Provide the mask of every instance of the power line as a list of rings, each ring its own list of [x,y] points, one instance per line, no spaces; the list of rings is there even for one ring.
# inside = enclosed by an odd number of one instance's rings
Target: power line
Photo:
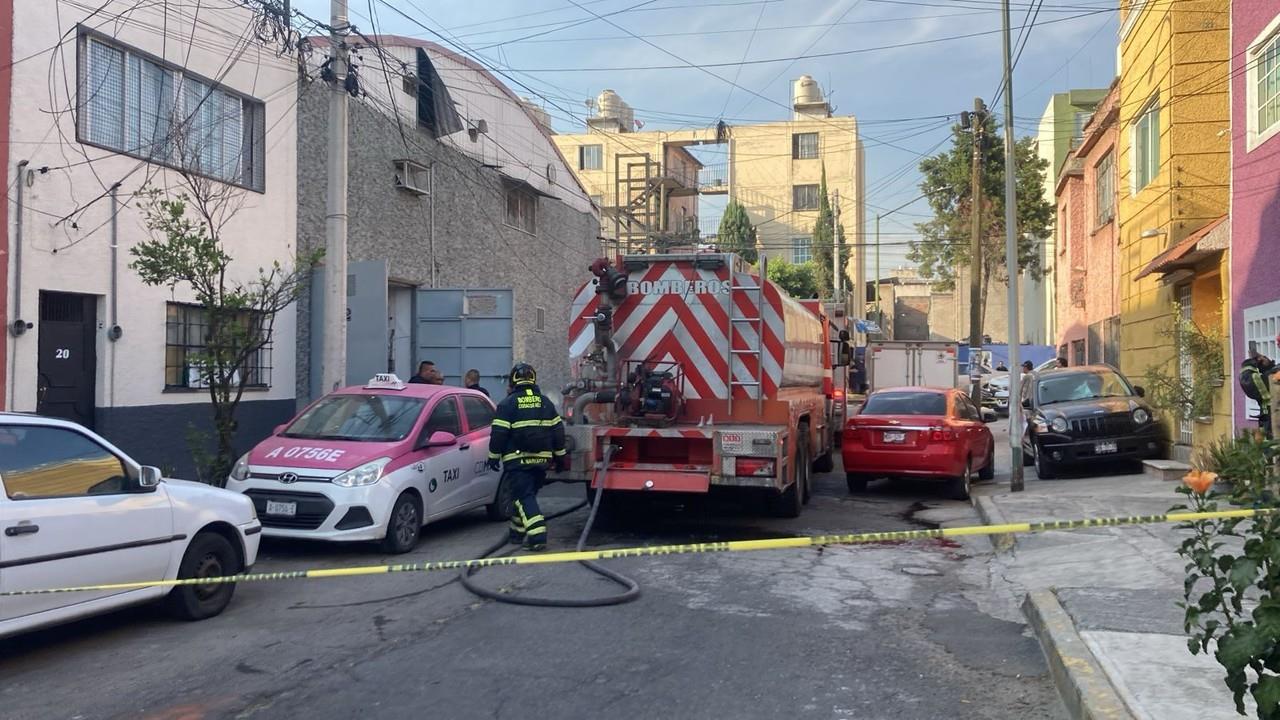
[[[805,59],[818,59],[908,48],[987,36],[1000,33],[1002,29],[997,29],[936,38],[846,50],[744,61],[743,65],[761,65],[795,61]],[[648,71],[690,69],[707,70],[714,68],[731,67],[740,63],[722,62],[695,64],[687,61],[682,65],[665,65],[586,67],[518,68],[511,68],[511,72],[534,73],[579,73]],[[1040,21],[1040,26],[1072,21],[1115,11],[1111,9],[1097,9],[1069,16]],[[636,39],[658,48],[643,36],[632,35]]]

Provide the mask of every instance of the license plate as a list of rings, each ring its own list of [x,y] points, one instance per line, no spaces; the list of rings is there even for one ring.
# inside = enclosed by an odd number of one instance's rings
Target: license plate
[[[280,502],[268,500],[266,504],[266,514],[271,515],[292,516],[296,516],[297,502]]]
[[[1108,454],[1117,452],[1117,444],[1114,442],[1100,442],[1095,444],[1095,454]]]
[[[883,439],[885,443],[901,443],[905,442],[906,434],[905,432],[896,432],[890,431],[888,432],[884,432]]]

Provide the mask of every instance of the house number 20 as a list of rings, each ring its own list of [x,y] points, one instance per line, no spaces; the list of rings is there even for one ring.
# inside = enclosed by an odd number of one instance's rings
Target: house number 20
[[[66,348],[55,348],[55,359],[69,359],[70,355],[70,349]]]

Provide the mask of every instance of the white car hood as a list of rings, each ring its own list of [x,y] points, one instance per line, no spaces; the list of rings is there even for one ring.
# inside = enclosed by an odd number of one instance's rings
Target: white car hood
[[[251,522],[256,517],[252,501],[245,495],[232,491],[214,487],[203,483],[167,478],[162,481],[175,506],[184,506],[194,509],[208,510],[229,521],[239,524]]]

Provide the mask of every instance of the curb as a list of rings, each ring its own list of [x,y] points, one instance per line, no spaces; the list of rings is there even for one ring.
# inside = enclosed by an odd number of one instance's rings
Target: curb
[[[972,505],[985,525],[1004,525],[1008,523],[1003,514],[990,495],[970,495]],[[1003,534],[993,534],[988,536],[994,550],[998,552],[1005,552],[1013,549],[1015,542],[1014,535],[1005,533]]]
[[[1072,619],[1059,602],[1053,590],[1041,590],[1028,593],[1022,605],[1023,611],[1038,639],[1048,663],[1051,675],[1070,717],[1074,720],[1137,720],[1110,682],[1104,670],[1077,631]]]

